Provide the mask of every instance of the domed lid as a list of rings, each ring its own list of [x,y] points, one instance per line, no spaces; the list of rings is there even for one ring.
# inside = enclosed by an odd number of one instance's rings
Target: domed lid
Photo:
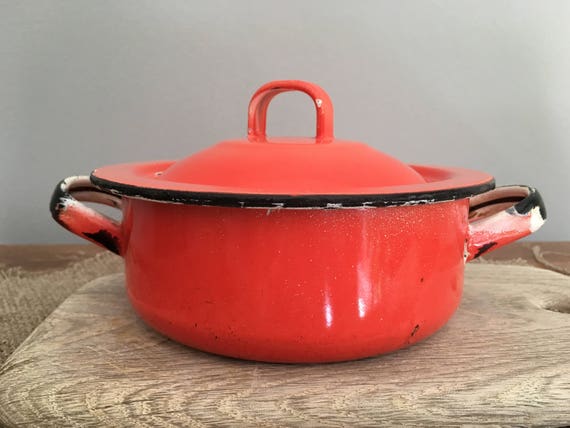
[[[396,200],[395,195],[408,194],[400,203],[421,201],[415,197],[454,188],[470,187],[459,193],[465,196],[487,190],[493,186],[493,177],[476,171],[410,166],[363,143],[337,140],[333,136],[333,107],[329,96],[317,85],[301,81],[275,81],[262,86],[251,98],[248,114],[248,139],[221,142],[181,160],[108,166],[93,171],[91,178],[94,184],[120,194],[157,200],[207,205],[315,207],[324,206],[362,206],[391,205]],[[266,116],[269,103],[276,95],[286,91],[301,91],[312,97],[316,110],[316,136],[312,138],[267,138],[266,133]],[[427,197],[424,202],[436,199]]]

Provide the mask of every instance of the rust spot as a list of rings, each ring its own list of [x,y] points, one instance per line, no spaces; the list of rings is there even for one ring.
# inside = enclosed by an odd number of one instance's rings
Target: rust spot
[[[493,247],[497,245],[497,242],[493,241],[490,242],[480,247],[474,257],[475,258],[477,258],[483,254],[488,251]]]
[[[420,325],[418,324],[416,324],[410,335],[410,337],[412,337],[416,334],[420,327]]]
[[[90,239],[99,243],[109,250],[116,254],[120,255],[119,248],[119,239],[106,230],[102,229],[97,232],[92,233],[84,232],[83,231],[83,235]]]

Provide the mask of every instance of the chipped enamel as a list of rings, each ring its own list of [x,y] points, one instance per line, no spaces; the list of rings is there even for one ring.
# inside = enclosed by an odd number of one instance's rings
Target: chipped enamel
[[[546,220],[542,217],[539,207],[535,207],[531,210],[530,219],[530,224],[529,229],[531,233],[535,232],[543,226]]]

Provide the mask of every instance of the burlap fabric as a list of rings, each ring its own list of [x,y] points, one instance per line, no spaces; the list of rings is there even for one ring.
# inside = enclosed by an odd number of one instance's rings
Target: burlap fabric
[[[106,275],[122,271],[122,259],[110,253],[101,253],[89,259],[73,264],[62,270],[46,272],[28,272],[19,268],[0,269],[0,365],[17,347],[56,307],[79,287],[96,278]]]

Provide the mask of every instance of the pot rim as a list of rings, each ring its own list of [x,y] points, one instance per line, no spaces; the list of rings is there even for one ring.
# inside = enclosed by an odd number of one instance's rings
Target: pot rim
[[[397,206],[413,206],[452,201],[467,198],[495,189],[495,181],[493,177],[478,171],[456,168],[441,168],[418,165],[409,165],[418,170],[433,171],[437,173],[451,172],[452,178],[445,180],[435,180],[424,185],[397,186],[384,188],[385,192],[341,194],[285,194],[247,193],[215,191],[202,191],[168,188],[165,182],[157,183],[148,178],[149,186],[129,184],[123,182],[101,177],[98,170],[94,170],[90,176],[91,183],[109,193],[130,198],[166,203],[189,205],[230,207],[237,208],[259,208],[270,209],[285,208],[304,209],[375,208]],[[111,169],[130,166],[134,164],[125,164],[101,168],[105,172]],[[145,166],[150,164],[135,164]]]

